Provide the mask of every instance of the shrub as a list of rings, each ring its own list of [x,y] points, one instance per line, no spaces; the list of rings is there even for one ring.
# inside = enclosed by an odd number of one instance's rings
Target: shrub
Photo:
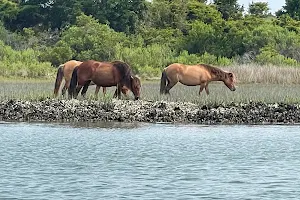
[[[49,62],[39,62],[38,59],[38,52],[37,52],[32,49],[28,49],[20,51],[13,50],[10,46],[6,46],[0,39],[0,76],[8,77],[12,76],[17,77],[38,78],[43,77],[50,77],[54,75],[54,69]]]
[[[294,59],[285,57],[277,52],[277,51],[270,47],[263,47],[265,48],[261,48],[260,53],[261,54],[257,55],[255,61],[262,65],[267,64],[271,64],[279,66],[281,65],[290,66],[296,66],[300,64],[295,60]]]
[[[174,59],[174,62],[182,63],[187,64],[194,64],[201,63],[214,65],[223,66],[227,66],[231,64],[232,64],[232,60],[224,57],[217,57],[206,52],[202,55],[198,56],[197,54],[190,54],[186,51],[182,51],[179,56]]]
[[[153,44],[146,47],[127,47],[123,48],[123,47],[119,45],[117,47],[115,60],[122,60],[130,64],[133,69],[135,73],[140,73],[143,71],[150,71],[149,69],[150,65],[153,69],[153,73],[154,72],[158,71],[155,69],[161,69],[165,67],[172,62],[173,58],[174,60],[175,53],[167,46],[157,44]],[[143,69],[146,68],[145,70]]]

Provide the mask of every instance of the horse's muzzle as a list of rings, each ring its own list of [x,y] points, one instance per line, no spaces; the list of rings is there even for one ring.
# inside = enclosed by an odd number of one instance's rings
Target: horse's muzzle
[[[235,91],[236,89],[237,88],[233,87],[232,86],[231,91]]]

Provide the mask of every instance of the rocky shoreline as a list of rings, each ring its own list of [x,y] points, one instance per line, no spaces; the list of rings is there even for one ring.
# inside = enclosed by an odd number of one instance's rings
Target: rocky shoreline
[[[293,104],[275,103],[271,104],[263,103],[232,103],[228,105],[199,105],[186,102],[148,101],[144,101],[120,100],[114,99],[103,102],[91,100],[78,100],[74,99],[70,100],[50,99],[38,101],[12,100],[0,101],[0,121],[38,121],[61,122],[67,122],[86,121],[90,122],[107,121],[136,122],[148,122],[155,123],[157,122],[211,124],[295,124],[300,123],[300,104]]]

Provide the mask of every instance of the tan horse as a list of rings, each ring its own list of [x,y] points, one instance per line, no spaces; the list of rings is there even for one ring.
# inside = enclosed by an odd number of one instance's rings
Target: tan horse
[[[164,69],[162,73],[161,79],[160,94],[169,94],[169,90],[175,85],[179,82],[185,85],[189,86],[193,86],[200,85],[199,96],[205,87],[207,95],[209,94],[208,85],[211,81],[223,81],[226,86],[232,91],[235,91],[235,75],[230,72],[226,72],[216,67],[204,64],[192,65],[186,65],[177,63],[173,63]]]
[[[61,85],[63,78],[65,81],[65,83],[62,89],[62,95],[64,96],[66,91],[69,87],[72,74],[74,68],[82,63],[81,61],[74,60],[70,60],[65,63],[60,65],[58,68],[57,73],[54,90],[54,96],[56,97],[58,96],[58,92]]]
[[[65,83],[62,89],[62,96],[64,96],[66,92],[66,91],[69,87],[73,71],[75,67],[80,65],[83,62],[75,60],[70,60],[63,64],[58,67],[57,73],[54,90],[54,96],[56,97],[58,96],[58,92],[61,85],[63,78],[65,82]],[[127,98],[128,94],[127,96],[129,90],[127,88],[123,87],[121,90],[121,91]],[[97,86],[95,92],[95,96],[97,96],[100,89],[100,86]],[[106,87],[103,87],[103,92],[105,96],[106,93]],[[91,84],[93,84],[92,82]]]

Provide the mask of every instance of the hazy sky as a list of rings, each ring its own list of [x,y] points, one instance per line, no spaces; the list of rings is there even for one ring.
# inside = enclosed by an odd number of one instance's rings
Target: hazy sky
[[[244,5],[246,11],[248,10],[248,6],[252,1],[255,2],[261,1],[262,2],[268,2],[269,7],[271,12],[274,13],[280,9],[285,5],[285,0],[238,0],[238,4],[240,5]]]

